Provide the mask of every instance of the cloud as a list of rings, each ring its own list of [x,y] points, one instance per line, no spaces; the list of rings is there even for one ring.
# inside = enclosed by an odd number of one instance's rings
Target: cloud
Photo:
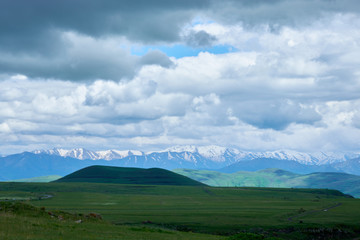
[[[215,16],[216,20],[228,24],[232,24],[241,22],[246,26],[252,28],[261,25],[269,25],[272,31],[276,31],[283,26],[294,26],[299,27],[310,24],[325,15],[341,13],[353,13],[358,14],[360,11],[360,5],[358,1],[354,0],[335,1],[331,0],[306,1],[298,0],[250,0],[240,1],[232,0],[219,2],[214,0],[210,9],[210,15]]]
[[[141,57],[130,54],[130,49],[120,46],[127,42],[120,38],[112,38],[98,39],[70,32],[62,33],[62,37],[66,43],[66,47],[62,52],[55,56],[24,55],[19,53],[18,55],[3,53],[0,57],[0,71],[10,74],[15,74],[20,73],[32,78],[49,78],[74,81],[81,80],[89,80],[104,79],[116,81],[122,79],[131,79],[143,65],[155,64],[164,67],[170,67],[173,63],[165,54],[157,50],[150,51],[144,56]]]
[[[354,126],[359,129],[360,129],[360,112],[356,112],[353,117],[352,121]]]
[[[18,54],[11,54],[3,53],[0,58],[0,70],[9,74],[13,74],[20,73],[33,78],[49,78],[69,80],[79,80],[108,79],[117,80],[123,78],[133,76],[138,63],[138,57],[131,55],[129,51],[119,46],[119,39],[100,39],[100,40],[70,32],[62,33],[61,38],[66,42],[66,46],[62,51],[55,56]]]
[[[286,129],[289,125],[293,123],[298,124],[307,124],[311,125],[321,120],[321,116],[313,107],[299,103],[295,103],[291,100],[283,101],[258,101],[247,101],[243,102],[237,106],[234,110],[234,115],[245,122],[259,128],[270,128],[276,130],[282,130]]]
[[[76,81],[83,80],[110,79],[116,81],[122,78],[130,78],[134,76],[142,64],[159,64],[167,67],[171,64],[166,57],[154,52],[147,56],[141,61],[139,57],[131,55],[129,41],[142,44],[151,43],[170,43],[179,41],[182,27],[192,19],[196,11],[209,5],[208,0],[194,1],[168,2],[160,0],[152,1],[109,1],[103,2],[96,0],[74,2],[67,0],[59,2],[50,2],[42,0],[36,0],[32,2],[4,0],[0,4],[0,73],[13,74],[21,74],[34,78],[49,78]]]
[[[173,65],[173,63],[168,56],[164,53],[158,50],[151,50],[143,56],[141,57],[140,64],[143,65],[159,65],[163,67],[167,68]]]
[[[276,23],[282,25],[286,25],[293,22],[312,22],[327,13],[358,13],[360,9],[360,4],[355,0],[334,1],[328,0],[311,1],[291,0],[278,0],[268,1],[264,0],[252,1],[237,1],[229,0],[220,2],[207,0],[193,1],[165,1],[161,0],[149,1],[138,0],[134,1],[122,1],[110,0],[105,2],[96,0],[84,0],[76,1],[66,0],[59,2],[50,2],[43,0],[36,0],[31,2],[16,0],[3,0],[0,7],[0,29],[2,33],[0,39],[0,45],[10,52],[33,52],[48,55],[58,50],[53,46],[61,46],[61,32],[74,32],[95,38],[114,36],[124,36],[133,41],[146,43],[179,41],[183,27],[191,22],[195,17],[202,16],[208,19],[217,20],[233,24],[241,22],[245,24],[261,24]]]
[[[202,30],[196,32],[192,31],[189,33],[184,37],[186,44],[192,47],[196,48],[207,47],[212,46],[217,39],[216,37]]]
[[[192,17],[196,10],[200,10],[210,5],[208,1],[204,0],[198,1],[190,1],[172,2],[157,0],[151,2],[142,0],[134,1],[120,1],[111,0],[104,2],[96,0],[83,1],[85,0],[75,1],[66,0],[59,2],[50,2],[43,0],[37,0],[30,2],[6,0],[1,2],[0,13],[1,19],[1,23],[0,27],[2,35],[0,42],[16,50],[17,45],[23,48],[42,48],[40,44],[48,42],[47,39],[52,30],[73,31],[96,38],[101,36],[118,35],[125,35],[130,39],[143,42],[156,41],[172,41],[178,39],[178,33],[182,25]],[[17,40],[13,42],[10,40]]]
[[[61,1],[51,5],[45,1],[36,0],[30,4],[17,1],[1,1],[0,13],[0,141],[5,144],[0,147],[1,152],[24,149],[60,147],[117,148],[159,148],[177,144],[214,144],[239,147],[250,150],[289,148],[299,150],[353,150],[359,147],[359,80],[360,30],[359,4],[353,0],[337,1],[291,1],[287,0],[267,1],[181,1],[132,1],[127,3],[116,1]],[[168,49],[197,49],[191,56],[169,57]],[[220,53],[210,50],[217,46],[225,46],[229,49]],[[146,49],[136,56],[133,48]]]
[[[102,2],[97,0],[49,2],[42,0],[36,0],[31,2],[16,0],[5,0],[0,3],[0,73],[7,74],[21,74],[34,78],[48,78],[75,81],[104,79],[117,81],[125,78],[129,79],[136,75],[141,68],[143,64],[157,64],[168,68],[171,64],[167,58],[159,52],[150,52],[141,59],[130,52],[131,45],[135,43],[141,46],[164,44],[170,46],[177,44],[185,44],[197,48],[209,47],[216,43],[224,41],[224,35],[218,35],[208,29],[200,29],[201,21],[197,23],[194,19],[209,19],[225,26],[254,26],[250,32],[242,31],[243,35],[228,31],[227,36],[228,40],[233,36],[230,46],[240,49],[253,49],[257,47],[264,47],[264,41],[270,42],[266,39],[256,39],[256,31],[266,29],[271,32],[275,25],[278,32],[282,31],[284,26],[293,26],[292,22],[298,22],[300,29],[320,19],[335,15],[357,14],[360,9],[360,4],[354,0],[346,0],[342,2],[325,0],[313,1],[287,0],[265,1],[235,1],[229,0],[220,2],[208,0],[175,2],[158,0],[154,1],[117,1],[113,0]],[[271,44],[281,47],[283,43],[274,38]],[[297,39],[289,39],[286,44],[291,43],[296,45]],[[353,56],[343,56],[344,60]]]

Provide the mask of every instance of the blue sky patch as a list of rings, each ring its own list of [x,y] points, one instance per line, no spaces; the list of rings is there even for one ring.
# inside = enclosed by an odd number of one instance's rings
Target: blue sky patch
[[[145,55],[148,51],[153,50],[159,50],[163,52],[168,56],[171,57],[180,58],[185,57],[196,56],[201,52],[208,52],[214,54],[221,54],[238,51],[237,50],[237,49],[229,45],[218,45],[210,47],[198,48],[194,48],[183,45],[177,44],[179,45],[167,46],[151,46],[139,48],[132,48],[131,50],[131,54],[140,56]]]

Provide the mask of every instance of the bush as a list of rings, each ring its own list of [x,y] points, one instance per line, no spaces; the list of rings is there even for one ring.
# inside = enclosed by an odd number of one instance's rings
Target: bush
[[[265,237],[262,235],[250,233],[240,233],[229,237],[228,240],[264,240],[282,240],[281,238],[273,237]]]
[[[229,236],[229,240],[260,240],[265,239],[264,236],[256,234],[250,233],[241,233],[234,235],[230,237]]]

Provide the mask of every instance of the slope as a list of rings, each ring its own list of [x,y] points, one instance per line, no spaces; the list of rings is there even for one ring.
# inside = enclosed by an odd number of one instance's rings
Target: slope
[[[49,176],[44,176],[29,178],[19,179],[11,180],[8,182],[49,182],[54,181],[62,177],[63,176],[55,175],[47,175]]]
[[[158,168],[145,169],[137,168],[127,168],[119,167],[103,166],[95,165],[93,166],[87,167],[79,170],[55,181],[56,182],[85,182],[108,183],[134,184],[151,185],[173,185],[196,186],[205,185],[201,183],[179,174],[166,170]]]
[[[297,188],[322,188],[335,189],[351,195],[355,197],[360,197],[360,176],[343,173],[320,172],[303,175],[293,173],[279,169],[267,169],[254,172],[247,172],[243,171],[234,173],[224,173],[213,171],[182,169],[178,169],[173,171],[175,172],[212,186],[220,186],[265,187]]]
[[[331,165],[305,165],[293,160],[282,160],[270,158],[260,158],[251,160],[244,161],[240,161],[218,170],[225,173],[232,173],[240,171],[256,171],[269,168],[280,168],[284,170],[303,174],[307,173],[316,172],[335,172],[340,171],[340,168],[336,169]]]

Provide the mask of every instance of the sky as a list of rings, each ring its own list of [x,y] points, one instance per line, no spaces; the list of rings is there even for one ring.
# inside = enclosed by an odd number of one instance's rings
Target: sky
[[[217,145],[251,151],[264,151],[286,149],[306,152],[323,151],[360,151],[360,2],[356,0],[175,0],[121,0],[64,0],[60,1],[38,0],[1,0],[0,5],[0,155],[40,149],[63,148],[72,149],[82,147],[93,150],[120,149],[157,150],[176,145]]]

